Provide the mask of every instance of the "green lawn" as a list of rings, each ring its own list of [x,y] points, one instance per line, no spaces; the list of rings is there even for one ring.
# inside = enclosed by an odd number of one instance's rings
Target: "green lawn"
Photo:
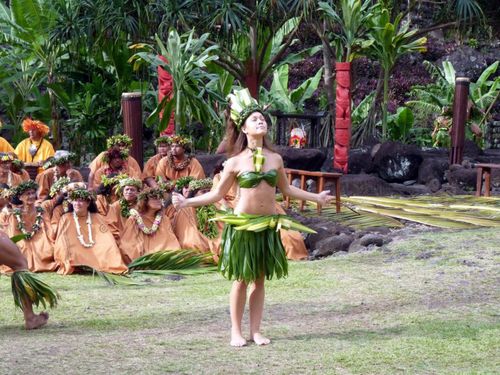
[[[500,232],[496,229],[454,231],[427,231],[396,241],[381,249],[329,258],[321,261],[292,263],[288,279],[268,282],[263,330],[273,341],[268,347],[233,348],[229,346],[229,327],[228,295],[230,283],[217,274],[189,277],[177,281],[160,277],[140,277],[149,285],[128,287],[108,287],[101,280],[83,276],[42,275],[63,295],[60,306],[52,312],[48,327],[28,333],[22,329],[22,314],[13,308],[9,278],[0,276],[0,373],[11,374],[138,374],[192,373],[202,374],[492,374],[500,372],[499,278]],[[249,324],[245,314],[245,328]]]

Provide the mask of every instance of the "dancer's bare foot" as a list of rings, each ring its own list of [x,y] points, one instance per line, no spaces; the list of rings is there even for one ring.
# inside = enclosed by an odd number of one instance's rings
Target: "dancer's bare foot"
[[[252,333],[252,338],[255,343],[256,344],[260,346],[263,345],[268,345],[271,341],[271,340],[265,337],[260,333],[254,333],[253,335]]]
[[[247,343],[246,339],[242,336],[241,332],[233,331],[232,330],[231,336],[231,340],[230,345],[234,347],[242,347],[247,345]]]
[[[43,326],[48,322],[49,316],[47,312],[43,312],[38,315],[34,314],[33,315],[33,316],[29,318],[26,318],[25,323],[25,329],[27,330],[31,330],[39,328]]]

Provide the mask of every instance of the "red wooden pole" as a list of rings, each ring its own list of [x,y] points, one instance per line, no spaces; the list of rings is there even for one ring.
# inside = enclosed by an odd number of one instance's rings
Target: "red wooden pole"
[[[132,92],[128,93],[123,93],[121,101],[122,103],[123,121],[124,133],[128,135],[132,139],[133,143],[130,152],[131,156],[135,158],[141,168],[143,165],[143,145],[142,141],[143,135],[142,109],[141,94],[140,92]]]
[[[350,145],[351,133],[351,96],[350,92],[351,82],[350,72],[351,68],[351,63],[347,62],[336,62],[336,78],[337,82],[336,87],[336,105],[335,128],[334,161],[334,168],[347,174],[348,168],[348,154]]]
[[[467,111],[468,109],[468,102],[469,86],[470,82],[469,78],[463,77],[457,77],[455,83],[455,89],[453,107],[453,115],[451,137],[450,164],[461,164],[463,157],[463,152],[465,136],[465,126],[468,115]]]

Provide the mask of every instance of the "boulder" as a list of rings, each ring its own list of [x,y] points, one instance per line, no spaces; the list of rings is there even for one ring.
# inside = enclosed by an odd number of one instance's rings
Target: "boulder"
[[[460,165],[452,165],[446,173],[446,177],[450,185],[455,186],[463,190],[468,191],[474,191],[476,187],[476,178],[477,174],[476,169],[471,169],[465,168]]]
[[[315,248],[312,251],[311,256],[314,258],[318,258],[325,257],[337,252],[343,251],[347,251],[354,238],[352,235],[342,233],[335,236],[331,236],[320,241],[315,244]]]
[[[472,48],[466,45],[460,45],[452,53],[438,60],[435,64],[440,68],[442,68],[442,62],[446,60],[451,62],[456,72],[456,76],[468,77],[471,81],[475,82],[483,71],[483,70],[489,66],[487,57],[481,53],[481,51]]]
[[[422,161],[422,157],[418,148],[413,145],[405,145],[398,142],[384,142],[380,147],[374,156],[374,164],[379,176],[386,181],[391,182],[402,182],[409,180],[417,179],[418,175],[418,169]]]
[[[348,174],[357,174],[364,173],[368,174],[374,172],[374,166],[370,152],[367,148],[362,149],[356,149],[350,150],[349,154],[348,169]]]
[[[319,149],[308,148],[302,149],[294,148],[283,146],[276,146],[276,150],[282,157],[286,168],[299,169],[311,171],[319,171],[321,168],[326,158],[326,154],[323,150]]]
[[[418,175],[417,182],[420,184],[427,184],[431,181],[437,179],[440,183],[444,182],[445,172],[449,167],[449,163],[447,158],[427,158],[423,160],[419,167],[418,171]]]
[[[385,242],[385,238],[382,235],[374,233],[368,233],[359,239],[361,245],[364,246],[374,245],[378,247],[382,246]]]
[[[470,140],[465,140],[464,143],[463,155],[470,158],[474,159],[483,154],[483,150],[474,142]]]

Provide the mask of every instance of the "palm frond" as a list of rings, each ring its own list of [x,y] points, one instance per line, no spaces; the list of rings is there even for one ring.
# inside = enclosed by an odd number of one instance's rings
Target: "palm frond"
[[[193,250],[184,250],[166,250],[144,255],[136,259],[129,264],[129,272],[132,273],[138,272],[147,273],[144,271],[165,271],[166,273],[179,274],[187,274],[191,275],[206,272],[211,272],[215,271],[214,262],[211,254],[201,254]]]

